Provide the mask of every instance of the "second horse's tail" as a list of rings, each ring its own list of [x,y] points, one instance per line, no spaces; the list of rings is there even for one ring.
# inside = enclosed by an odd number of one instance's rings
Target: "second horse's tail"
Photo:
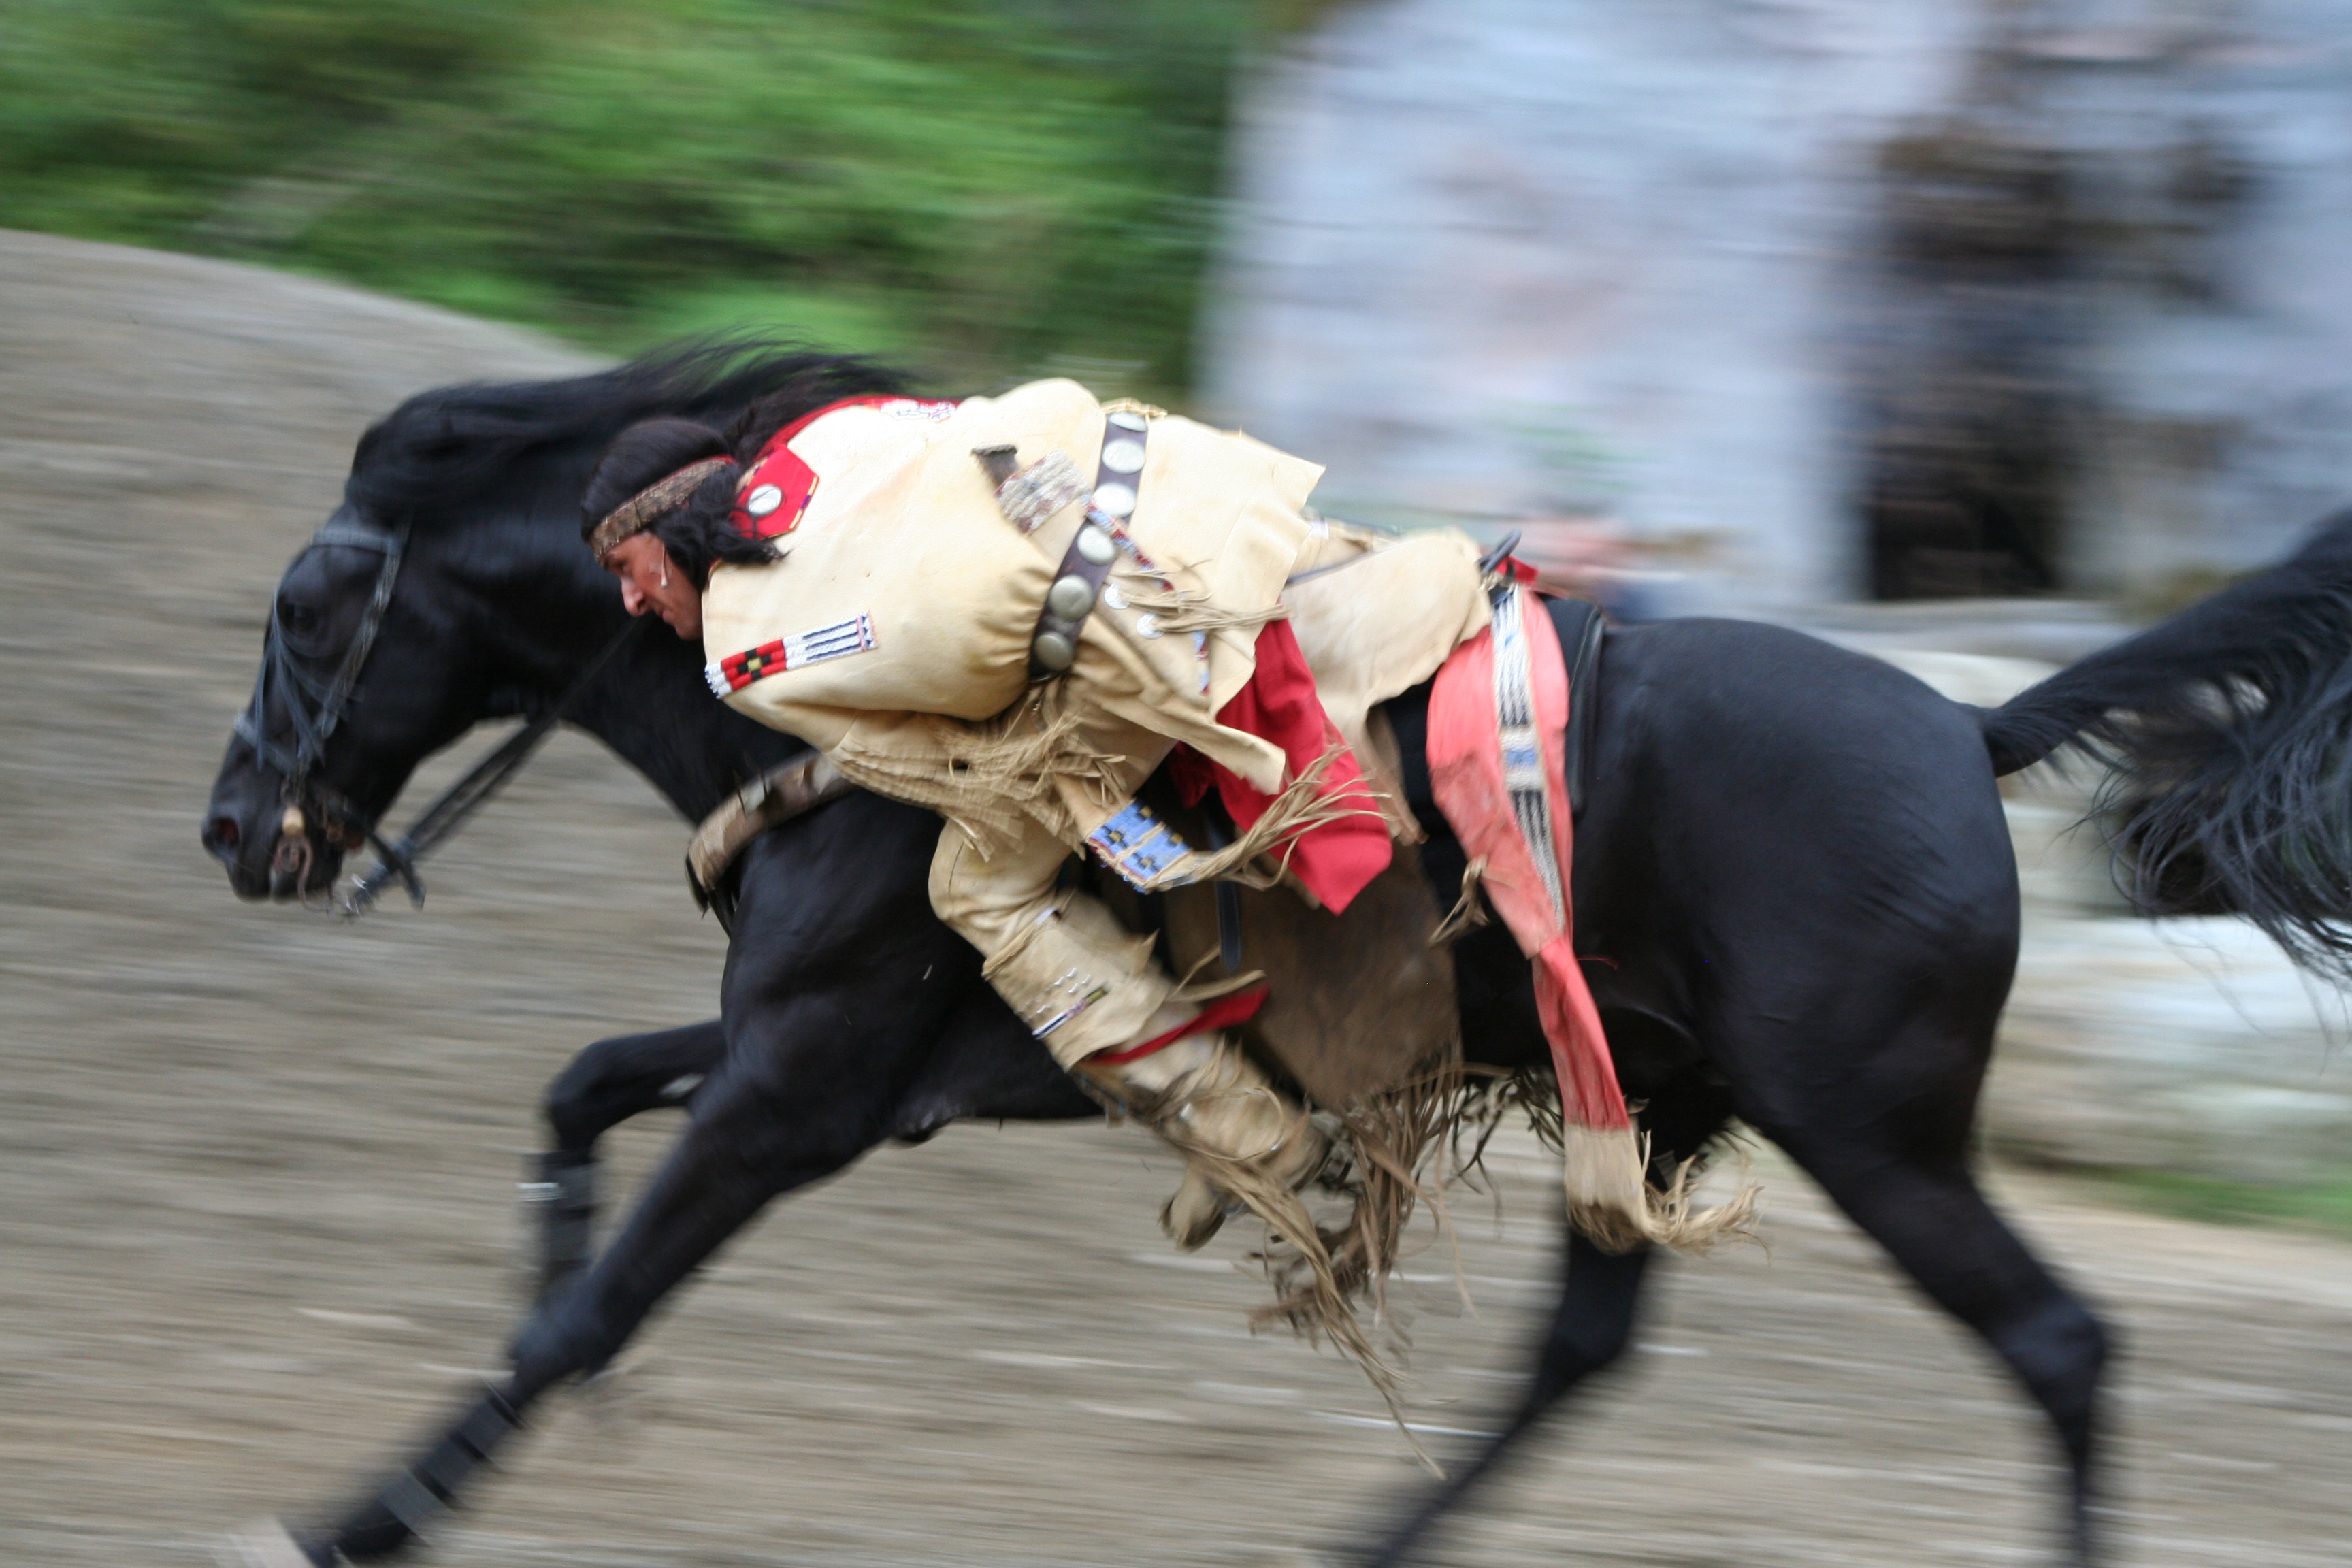
[[[2237,914],[2252,921],[2304,967],[2352,984],[2352,510],[2326,521],[2294,556],[2123,642],[2077,662],[1983,716],[1985,740],[1996,773],[2014,773],[2074,741],[2106,772],[2096,813],[2126,871],[2126,889],[2145,914]]]

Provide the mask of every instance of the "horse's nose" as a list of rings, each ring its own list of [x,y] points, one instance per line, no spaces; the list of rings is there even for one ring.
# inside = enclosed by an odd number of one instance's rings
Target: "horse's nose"
[[[201,842],[205,850],[226,864],[233,865],[241,841],[241,827],[236,817],[226,815],[215,815],[208,819],[200,836]]]

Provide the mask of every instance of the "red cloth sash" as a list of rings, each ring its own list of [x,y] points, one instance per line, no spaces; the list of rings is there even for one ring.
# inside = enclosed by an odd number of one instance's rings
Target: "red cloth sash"
[[[1284,751],[1292,780],[1302,776],[1336,748],[1317,791],[1321,799],[1346,801],[1358,809],[1298,834],[1288,846],[1290,869],[1324,907],[1338,913],[1391,863],[1392,847],[1389,830],[1357,759],[1322,707],[1307,660],[1288,623],[1276,619],[1261,628],[1255,646],[1255,665],[1251,679],[1218,711],[1218,723],[1272,742]],[[1170,758],[1170,772],[1186,805],[1196,805],[1213,786],[1239,829],[1245,832],[1263,817],[1274,797],[1192,748],[1179,745]]]
[[[1426,754],[1436,802],[1469,857],[1485,859],[1484,891],[1534,965],[1538,1014],[1553,1057],[1568,1123],[1603,1130],[1630,1129],[1631,1123],[1601,1020],[1572,946],[1572,826],[1565,785],[1564,741],[1570,697],[1566,668],[1554,626],[1540,600],[1523,587],[1513,587],[1532,701],[1532,718],[1552,843],[1533,846],[1514,805],[1498,712],[1497,651],[1493,626],[1455,651],[1434,677],[1429,709]],[[1536,859],[1538,852],[1553,856],[1557,868],[1558,903]],[[1507,647],[1502,658],[1515,663],[1515,651]]]

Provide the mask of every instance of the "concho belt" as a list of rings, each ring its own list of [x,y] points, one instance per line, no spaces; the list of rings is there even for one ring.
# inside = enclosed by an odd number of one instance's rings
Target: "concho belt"
[[[1124,410],[1108,414],[1096,481],[1087,499],[1087,515],[1057,567],[1033,637],[1028,673],[1031,682],[1045,681],[1066,672],[1074,662],[1083,628],[1097,602],[1109,570],[1120,552],[1115,536],[1135,510],[1150,423],[1144,414]],[[974,454],[998,480],[999,501],[1008,519],[1028,532],[1077,497],[1075,469],[1058,452],[1017,471],[1011,471],[1011,447],[978,448]]]

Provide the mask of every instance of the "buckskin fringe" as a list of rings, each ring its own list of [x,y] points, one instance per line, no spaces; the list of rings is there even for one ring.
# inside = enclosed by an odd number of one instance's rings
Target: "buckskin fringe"
[[[1025,704],[1003,718],[981,725],[942,721],[948,771],[928,761],[909,761],[884,750],[858,745],[854,731],[828,754],[837,769],[855,784],[894,799],[936,810],[963,833],[983,858],[1018,845],[1024,821],[1035,821],[1066,841],[1079,837],[1050,784],[1055,775],[1078,778],[1090,793],[1112,800],[1118,793],[1108,769],[1121,759],[1076,745],[1077,718],[1068,714],[1039,726]]]
[[[1470,931],[1488,925],[1489,919],[1482,904],[1479,889],[1487,864],[1484,857],[1470,858],[1465,868],[1456,903],[1427,938],[1427,945],[1433,949],[1446,946],[1466,935]]]
[[[1056,777],[1076,779],[1087,794],[1114,805],[1121,794],[1108,769],[1121,759],[1075,744],[1078,721],[1068,714],[1036,728],[1026,708],[985,725],[958,724],[950,733],[948,772],[845,738],[827,754],[843,777],[871,793],[938,811],[985,857],[1018,844],[1024,820],[1035,822],[1069,844],[1082,837],[1052,783]],[[1258,821],[1223,850],[1191,853],[1177,868],[1183,882],[1227,879],[1261,889],[1281,884],[1298,836],[1324,824],[1357,815],[1380,815],[1368,788],[1330,798],[1321,793],[1325,774],[1345,748],[1340,742],[1278,793]]]
[[[1197,851],[1179,867],[1183,883],[1226,879],[1258,890],[1276,887],[1285,879],[1299,837],[1315,827],[1354,816],[1383,816],[1368,785],[1333,797],[1322,794],[1324,777],[1336,760],[1346,752],[1344,741],[1328,747],[1316,762],[1275,795],[1262,816],[1232,845],[1209,854]]]
[[[1135,1108],[1153,1131],[1266,1226],[1267,1238],[1249,1258],[1263,1269],[1276,1298],[1249,1314],[1253,1329],[1286,1328],[1311,1343],[1327,1344],[1361,1370],[1422,1463],[1438,1468],[1405,1426],[1402,1329],[1387,1303],[1387,1282],[1404,1256],[1405,1236],[1417,1211],[1428,1212],[1436,1238],[1452,1246],[1454,1233],[1446,1194],[1457,1181],[1481,1191],[1477,1169],[1490,1138],[1514,1112],[1525,1112],[1538,1138],[1550,1147],[1584,1143],[1591,1130],[1563,1126],[1553,1076],[1541,1068],[1505,1074],[1449,1062],[1343,1110],[1318,1112],[1338,1151],[1315,1186],[1349,1201],[1348,1216],[1333,1228],[1317,1226],[1304,1196],[1258,1176],[1248,1165],[1192,1144],[1171,1107]],[[1570,1205],[1578,1226],[1612,1226],[1619,1251],[1646,1242],[1699,1254],[1728,1238],[1754,1240],[1760,1186],[1744,1178],[1735,1198],[1705,1210],[1693,1210],[1691,1189],[1708,1164],[1706,1153],[1683,1162],[1663,1187],[1648,1183],[1644,1163],[1627,1166],[1623,1155],[1646,1162],[1647,1140],[1630,1134],[1619,1149],[1583,1150],[1608,1163],[1569,1156],[1569,1170],[1592,1170],[1617,1184],[1607,1203]],[[1469,1301],[1457,1248],[1454,1264],[1457,1290]],[[1585,1229],[1598,1246],[1611,1242]]]
[[[1250,1258],[1264,1269],[1276,1299],[1249,1314],[1253,1329],[1285,1327],[1309,1342],[1326,1344],[1360,1368],[1414,1452],[1433,1472],[1442,1473],[1405,1425],[1402,1368],[1374,1342],[1378,1330],[1398,1331],[1387,1310],[1385,1282],[1402,1258],[1404,1234],[1417,1206],[1426,1204],[1442,1236],[1452,1236],[1444,1204],[1444,1173],[1430,1170],[1446,1143],[1463,1100],[1462,1070],[1450,1063],[1339,1112],[1324,1113],[1339,1152],[1316,1185],[1349,1199],[1349,1217],[1334,1230],[1318,1226],[1302,1194],[1265,1177],[1251,1161],[1234,1159],[1185,1137],[1178,1105],[1154,1107],[1144,1117],[1156,1133],[1266,1226],[1266,1240]]]
[[[1694,1256],[1703,1255],[1728,1237],[1753,1240],[1760,1185],[1744,1177],[1738,1194],[1723,1204],[1701,1210],[1694,1208],[1690,1188],[1699,1163],[1696,1157],[1683,1162],[1663,1188],[1649,1181],[1649,1138],[1631,1128],[1601,1129],[1572,1124],[1563,1127],[1564,1184],[1570,1220],[1579,1232],[1605,1251],[1623,1253],[1646,1243],[1663,1246]]]
[[[1723,1205],[1694,1211],[1692,1188],[1709,1168],[1714,1152],[1723,1142],[1744,1143],[1737,1134],[1724,1134],[1698,1153],[1679,1163],[1663,1186],[1649,1180],[1649,1142],[1646,1135],[1623,1134],[1633,1147],[1640,1195],[1638,1208],[1631,1198],[1623,1150],[1593,1149],[1587,1142],[1581,1158],[1569,1154],[1571,1144],[1607,1136],[1565,1123],[1552,1072],[1539,1068],[1507,1072],[1471,1068],[1458,1104],[1446,1125],[1454,1178],[1479,1189],[1479,1168],[1490,1139],[1510,1115],[1523,1112],[1539,1142],[1562,1155],[1571,1222],[1597,1245],[1617,1252],[1647,1242],[1701,1256],[1727,1238],[1765,1244],[1755,1227],[1760,1220],[1761,1184],[1749,1179],[1747,1151],[1740,1147],[1738,1192]],[[1599,1173],[1614,1184],[1603,1202],[1578,1197],[1577,1172],[1595,1172],[1597,1155],[1612,1163]]]
[[[1339,1124],[1338,1144],[1346,1159],[1320,1185],[1352,1200],[1348,1220],[1339,1230],[1323,1233],[1341,1283],[1351,1296],[1360,1293],[1370,1303],[1376,1321],[1386,1316],[1386,1279],[1402,1258],[1403,1237],[1417,1206],[1427,1205],[1439,1237],[1451,1240],[1451,1226],[1444,1198],[1447,1173],[1440,1164],[1463,1099],[1464,1072],[1458,1063],[1449,1062],[1330,1115]],[[1279,1300],[1258,1315],[1267,1321],[1286,1321]]]
[[[1450,1109],[1444,1135],[1447,1142],[1450,1180],[1484,1191],[1483,1160],[1492,1139],[1513,1112],[1524,1113],[1538,1143],[1556,1152],[1560,1149],[1561,1107],[1554,1076],[1547,1068],[1498,1068],[1465,1066],[1457,1103]]]
[[[1227,610],[1215,605],[1202,594],[1173,588],[1151,589],[1130,587],[1123,590],[1131,607],[1150,613],[1162,633],[1213,632],[1232,629],[1255,633],[1271,621],[1288,618],[1288,608],[1277,603],[1257,611]]]

